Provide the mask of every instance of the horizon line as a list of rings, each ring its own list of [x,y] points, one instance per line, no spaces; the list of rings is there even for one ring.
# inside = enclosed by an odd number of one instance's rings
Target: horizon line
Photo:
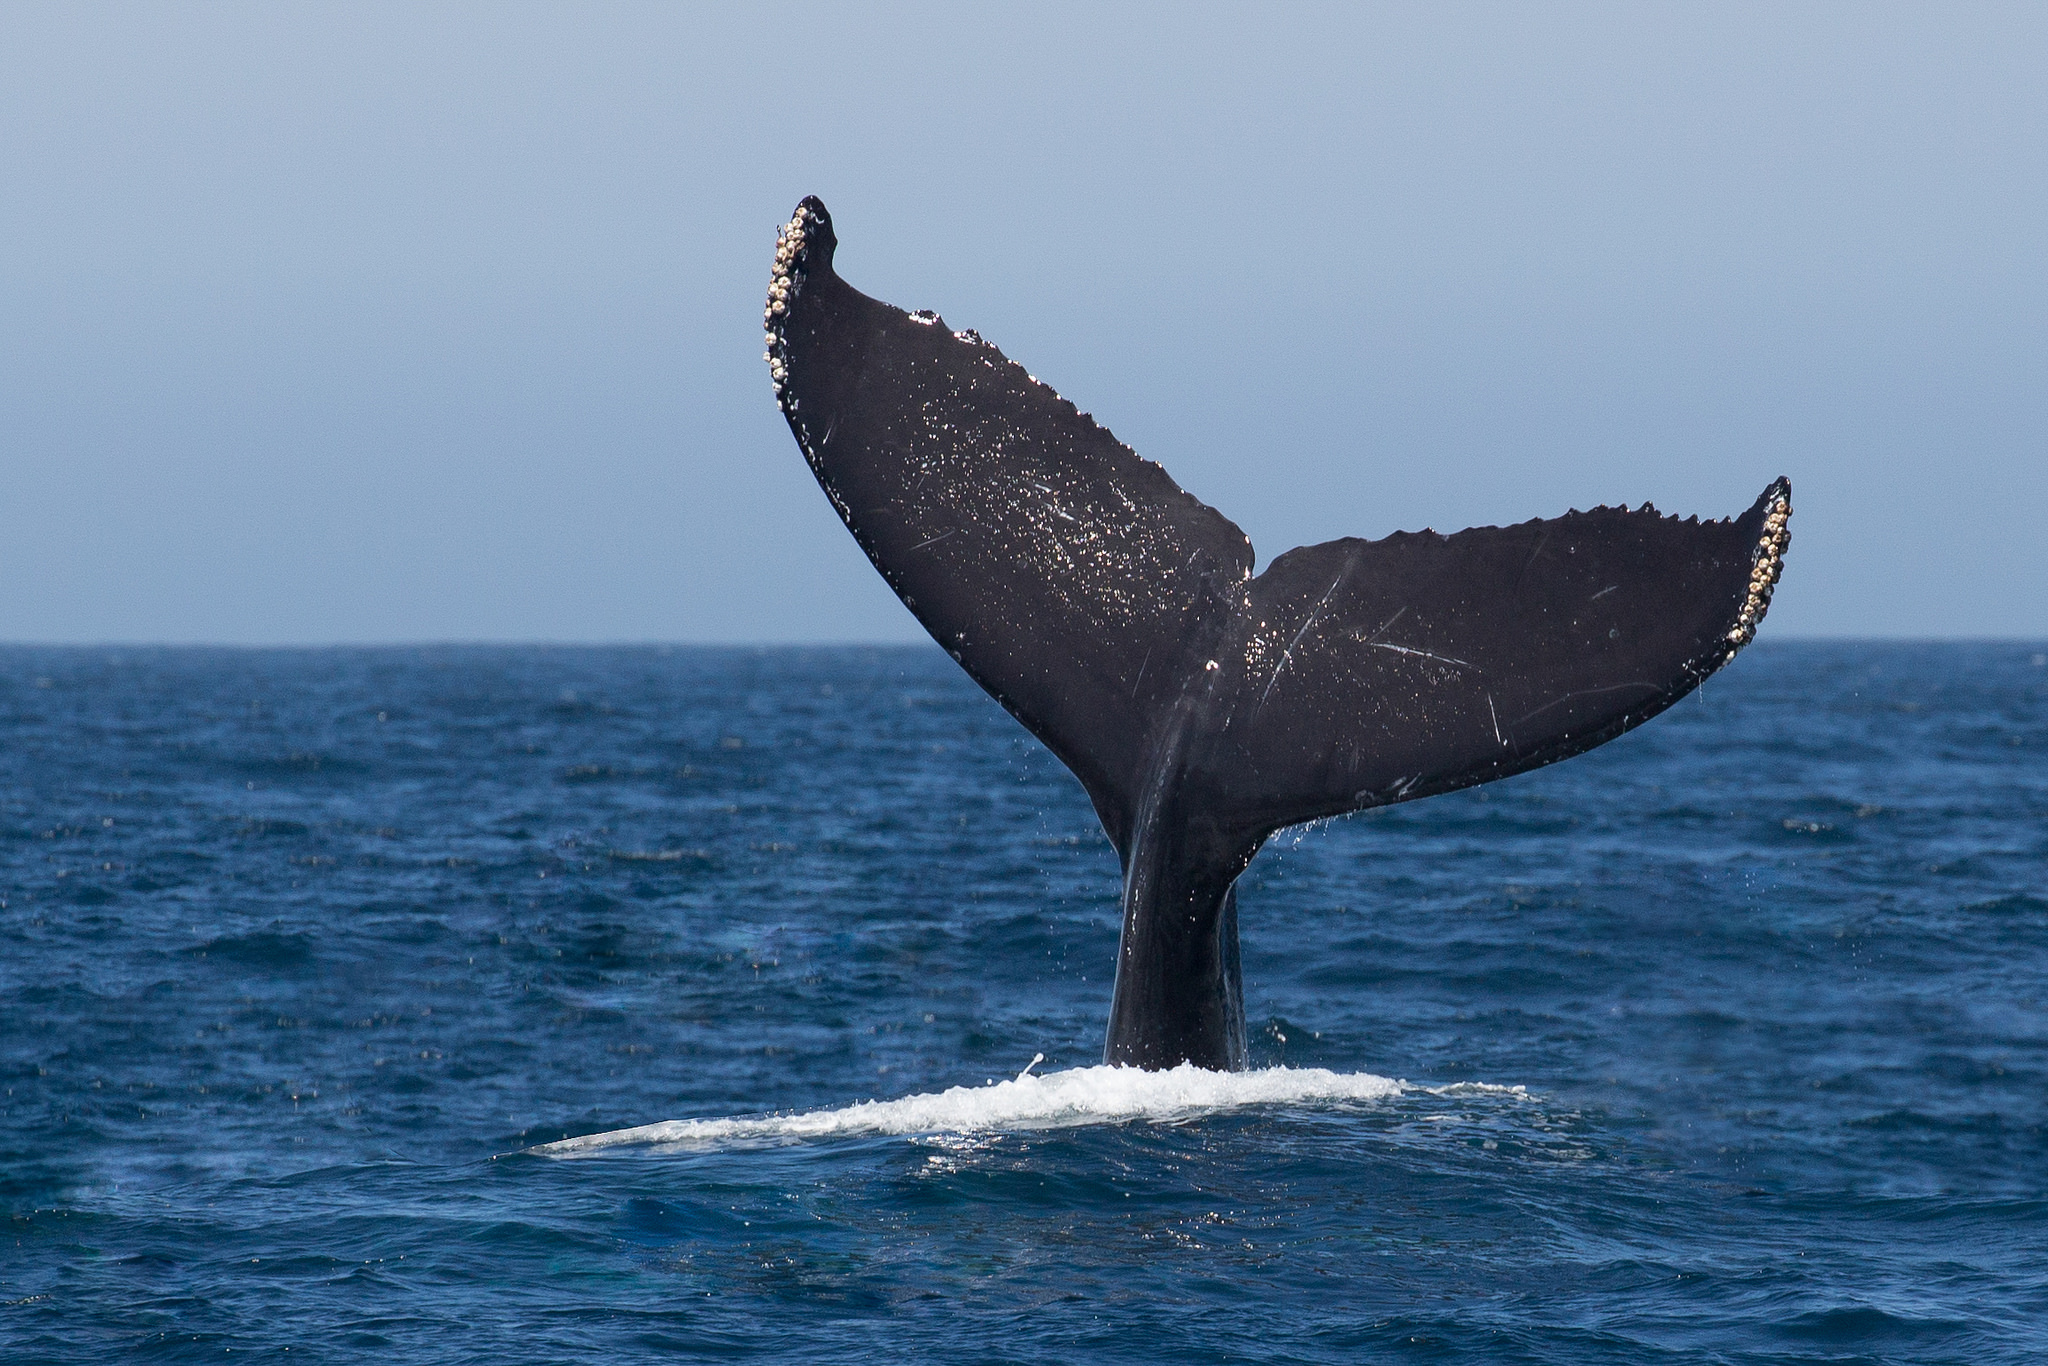
[[[812,640],[765,639],[551,638],[483,638],[422,637],[418,638],[279,641],[113,639],[92,641],[40,640],[0,640],[0,650],[209,650],[282,651],[443,649],[714,649],[718,650],[885,649],[939,648],[931,639],[861,639],[835,638]],[[1744,649],[1786,644],[2048,645],[2048,634],[1909,635],[1839,633],[1801,633],[1760,638]]]

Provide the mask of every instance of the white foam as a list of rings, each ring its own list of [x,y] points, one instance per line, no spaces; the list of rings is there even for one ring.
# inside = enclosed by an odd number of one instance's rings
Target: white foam
[[[1411,1089],[1407,1083],[1371,1074],[1279,1067],[1252,1072],[1217,1072],[1184,1065],[1164,1072],[1100,1065],[1034,1076],[1027,1072],[1010,1081],[781,1116],[676,1120],[566,1139],[529,1150],[546,1156],[574,1156],[627,1146],[715,1147],[750,1142],[781,1143],[830,1138],[1053,1128],[1141,1120],[1170,1122],[1257,1106],[1302,1106],[1380,1100]]]

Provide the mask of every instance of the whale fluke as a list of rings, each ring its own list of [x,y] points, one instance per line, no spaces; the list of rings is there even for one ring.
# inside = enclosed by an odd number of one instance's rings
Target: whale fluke
[[[1609,507],[1508,526],[1342,540],[1291,550],[1253,577],[1253,549],[1242,531],[977,335],[861,295],[833,272],[835,236],[823,203],[807,197],[781,232],[766,314],[767,357],[779,405],[821,486],[869,558],[937,642],[1079,777],[1123,863],[1123,924],[1105,1061],[1151,1067],[1241,1067],[1246,1060],[1233,883],[1270,834],[1288,825],[1487,782],[1585,751],[1639,724],[1683,697],[1750,640],[1771,599],[1788,541],[1789,483],[1777,479],[1741,517],[1706,522]]]

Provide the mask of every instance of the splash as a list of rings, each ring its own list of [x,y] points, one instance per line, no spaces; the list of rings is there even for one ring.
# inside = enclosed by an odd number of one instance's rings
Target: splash
[[[566,1139],[529,1150],[542,1156],[578,1156],[620,1147],[707,1148],[750,1142],[780,1143],[846,1137],[1054,1128],[1144,1120],[1170,1122],[1257,1106],[1301,1106],[1386,1099],[1411,1088],[1406,1083],[1370,1074],[1280,1067],[1232,1074],[1183,1065],[1163,1072],[1100,1065],[1033,1076],[1028,1068],[1014,1080],[781,1116],[676,1120]]]

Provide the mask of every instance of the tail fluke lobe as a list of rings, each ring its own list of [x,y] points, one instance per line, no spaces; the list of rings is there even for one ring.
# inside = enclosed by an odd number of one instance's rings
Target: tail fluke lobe
[[[1775,585],[1788,536],[1789,484],[1779,479],[1740,518],[1706,522],[1610,507],[1512,526],[1329,542],[1283,554],[1254,583],[1233,692],[1201,764],[1203,780],[1248,828],[1263,830],[1489,781],[1583,752],[1648,719],[1691,691],[1749,640]]]
[[[831,267],[836,239],[822,204],[807,198],[785,230],[768,307],[769,358],[783,412],[820,483],[871,560],[936,641],[1081,778],[1118,847],[1125,847],[1150,758],[1153,724],[1186,684],[1190,653],[1228,624],[1250,576],[1251,546],[1236,525],[1179,488],[1160,466],[1139,457],[1096,422],[972,333],[950,331],[934,313],[910,313],[869,298],[841,281]]]

